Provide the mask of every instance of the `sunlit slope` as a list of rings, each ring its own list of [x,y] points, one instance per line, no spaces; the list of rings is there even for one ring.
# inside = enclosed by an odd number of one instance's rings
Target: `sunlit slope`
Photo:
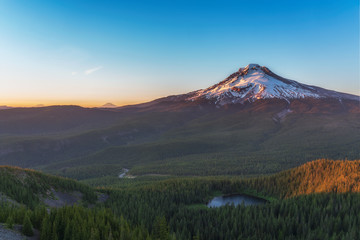
[[[360,192],[360,160],[349,161],[347,160],[329,160],[321,159],[323,160],[312,161],[300,166],[268,177],[258,178],[250,180],[252,186],[259,191],[278,197],[285,198],[316,193],[337,193]]]

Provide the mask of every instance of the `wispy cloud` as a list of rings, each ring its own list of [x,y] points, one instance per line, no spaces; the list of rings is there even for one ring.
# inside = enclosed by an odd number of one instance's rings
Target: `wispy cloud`
[[[74,72],[71,73],[72,76],[73,74],[73,76],[77,74],[78,73],[74,71]]]
[[[99,66],[97,67],[85,70],[84,73],[86,75],[88,75],[94,73],[94,72],[99,70],[103,68],[102,66]]]

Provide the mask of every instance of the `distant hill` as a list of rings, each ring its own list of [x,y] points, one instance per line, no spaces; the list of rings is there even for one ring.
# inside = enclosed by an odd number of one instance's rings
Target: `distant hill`
[[[14,108],[3,111],[0,112],[0,136],[4,134],[27,135],[41,135],[58,133],[82,131],[101,127],[108,126],[116,121],[120,118],[121,114],[119,113],[92,108],[84,108],[77,106],[51,106],[47,107],[21,108]]]
[[[33,107],[45,107],[45,105],[43,104],[38,104]]]
[[[12,107],[4,105],[2,105],[1,107],[0,105],[0,110],[11,109]]]

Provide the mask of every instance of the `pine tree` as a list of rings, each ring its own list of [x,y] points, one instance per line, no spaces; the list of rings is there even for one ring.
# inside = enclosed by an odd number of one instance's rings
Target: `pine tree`
[[[110,228],[109,234],[107,240],[113,240],[114,239],[112,233],[111,229]]]
[[[55,220],[52,225],[51,239],[54,240],[58,240],[57,226],[57,222]]]
[[[51,234],[51,229],[49,227],[49,218],[47,214],[46,216],[43,220],[41,226],[41,230],[40,239],[42,240],[46,240],[50,238]]]
[[[153,232],[156,239],[162,240],[166,240],[169,239],[169,228],[166,221],[166,220],[164,216],[162,217],[158,217],[155,219]]]
[[[199,240],[200,238],[199,230],[196,235],[193,236],[193,240]]]
[[[23,226],[22,231],[24,235],[29,236],[33,236],[34,234],[32,227],[33,227],[29,217],[28,214],[26,214],[23,222]]]
[[[69,222],[67,222],[64,233],[64,240],[68,240],[71,239],[71,230],[70,226],[69,219],[66,220]]]
[[[14,224],[14,220],[12,216],[10,214],[6,221],[6,227],[10,229],[13,229]]]
[[[98,229],[94,228],[92,228],[91,231],[90,240],[96,240],[100,239],[100,237]]]

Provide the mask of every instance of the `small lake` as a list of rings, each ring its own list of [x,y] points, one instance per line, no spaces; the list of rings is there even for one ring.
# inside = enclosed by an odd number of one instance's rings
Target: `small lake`
[[[228,195],[215,197],[206,205],[210,208],[215,207],[219,207],[227,205],[231,205],[233,204],[235,206],[243,204],[246,206],[253,205],[257,205],[266,203],[267,201],[263,199],[247,195],[241,194],[235,194],[231,195]]]

